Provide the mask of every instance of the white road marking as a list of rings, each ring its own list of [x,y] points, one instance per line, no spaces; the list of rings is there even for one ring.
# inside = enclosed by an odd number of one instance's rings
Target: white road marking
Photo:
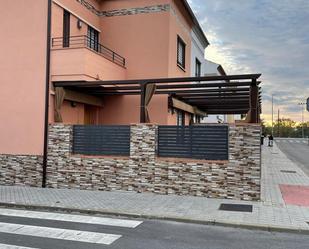
[[[25,225],[14,224],[8,223],[4,223],[0,222],[0,232],[5,233],[16,234],[21,235],[41,237],[45,238],[58,239],[73,241],[92,243],[100,244],[109,245],[121,237],[121,235],[90,232],[74,230],[54,228],[37,226]]]
[[[39,248],[26,247],[11,245],[5,244],[1,244],[0,242],[0,248],[3,249],[37,249]]]
[[[53,220],[71,222],[91,224],[111,226],[115,226],[129,228],[135,228],[143,222],[141,221],[129,220],[100,217],[96,217],[77,215],[66,214],[54,213],[41,212],[31,211],[20,210],[6,209],[0,209],[0,215],[10,216],[14,216],[28,218],[44,219],[49,220]]]

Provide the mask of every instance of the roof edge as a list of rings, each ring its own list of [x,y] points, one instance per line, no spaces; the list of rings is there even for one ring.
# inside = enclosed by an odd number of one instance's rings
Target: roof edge
[[[192,9],[187,1],[188,0],[182,0],[183,3],[186,9],[190,15],[192,19],[195,26],[195,30],[196,30],[199,36],[203,41],[204,45],[207,45],[205,46],[206,48],[210,44],[203,30]]]

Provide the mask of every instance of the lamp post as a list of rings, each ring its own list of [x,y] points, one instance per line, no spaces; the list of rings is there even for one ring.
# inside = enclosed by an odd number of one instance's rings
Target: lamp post
[[[302,138],[304,138],[304,107],[302,107],[306,105],[306,103],[302,102],[301,102],[297,104],[300,106],[301,106],[302,110]]]
[[[273,102],[274,98],[273,100],[274,94],[272,94],[272,128],[271,133],[273,137],[274,124],[273,126],[273,124],[274,120],[273,122],[274,116],[274,112],[273,105],[274,103]]]

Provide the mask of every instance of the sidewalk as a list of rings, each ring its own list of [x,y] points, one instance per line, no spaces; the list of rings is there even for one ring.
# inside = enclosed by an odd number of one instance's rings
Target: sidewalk
[[[309,207],[292,205],[285,204],[278,184],[291,185],[298,185],[309,186],[309,179],[298,166],[293,163],[275,146],[271,148],[263,146],[262,183],[262,200],[258,202],[240,201],[181,196],[172,196],[148,194],[139,194],[128,192],[112,192],[88,191],[61,189],[46,189],[23,187],[16,187],[0,186],[0,206],[23,207],[53,210],[60,210],[118,215],[134,217],[153,218],[200,223],[250,227],[278,231],[276,230],[297,231],[309,234]],[[245,204],[249,204],[253,205],[253,213],[225,211],[219,211],[218,209],[221,203]],[[296,173],[285,173],[280,170],[296,171]]]

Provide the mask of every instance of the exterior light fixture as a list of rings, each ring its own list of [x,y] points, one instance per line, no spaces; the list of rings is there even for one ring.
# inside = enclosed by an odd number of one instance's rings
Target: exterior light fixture
[[[77,103],[73,101],[71,101],[71,107],[74,108],[77,106]]]
[[[82,21],[79,19],[78,18],[77,24],[77,28],[80,29],[82,28]]]

